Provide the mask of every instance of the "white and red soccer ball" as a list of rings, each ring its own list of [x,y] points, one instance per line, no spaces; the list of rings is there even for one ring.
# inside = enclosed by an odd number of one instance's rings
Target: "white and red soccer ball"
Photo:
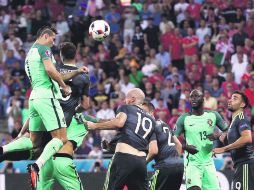
[[[89,34],[94,40],[98,41],[102,41],[109,36],[110,32],[110,27],[108,23],[104,20],[96,20],[92,22],[89,27]]]

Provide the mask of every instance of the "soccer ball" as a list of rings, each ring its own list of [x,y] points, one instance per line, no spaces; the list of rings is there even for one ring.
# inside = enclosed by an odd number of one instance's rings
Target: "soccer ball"
[[[102,41],[109,36],[110,32],[110,27],[109,25],[106,21],[102,20],[96,20],[90,24],[89,29],[89,35],[92,36],[93,39],[97,41]]]

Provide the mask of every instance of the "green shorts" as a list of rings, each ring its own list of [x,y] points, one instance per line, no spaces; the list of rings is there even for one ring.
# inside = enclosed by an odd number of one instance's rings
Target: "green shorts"
[[[39,173],[39,180],[37,186],[37,190],[53,190],[53,185],[56,181],[57,182],[62,186],[64,190],[83,190],[83,186],[81,182],[72,159],[71,158],[63,157],[54,157],[46,162],[44,166],[41,169]]]
[[[185,177],[186,187],[187,189],[193,186],[197,186],[201,188],[203,190],[220,190],[219,179],[218,181],[215,165],[214,167],[214,163],[210,163],[202,165],[193,164],[189,163],[186,167],[185,165]]]
[[[81,146],[82,143],[84,138],[87,134],[88,132],[84,126],[84,124],[82,124],[78,123],[76,119],[73,117],[70,125],[67,129],[67,137],[69,141],[74,141],[76,143],[77,147]]]
[[[52,99],[30,99],[29,102],[29,115],[30,119],[29,126],[29,130],[33,132],[40,131],[52,131],[57,129],[66,127],[66,124],[63,111],[58,100],[56,99],[50,98]]]

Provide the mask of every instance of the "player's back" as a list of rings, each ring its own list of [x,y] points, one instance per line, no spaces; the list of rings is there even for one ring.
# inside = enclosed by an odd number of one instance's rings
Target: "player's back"
[[[75,112],[75,108],[78,106],[81,99],[83,95],[89,96],[89,83],[90,85],[89,76],[86,74],[80,74],[67,81],[64,82],[71,87],[72,92],[69,96],[65,97],[63,97],[60,101],[61,106],[65,114],[65,115],[67,126],[70,124],[71,119]],[[78,69],[75,65],[64,64],[61,64],[57,65],[57,70],[61,73],[68,73]]]
[[[156,123],[152,116],[139,107],[134,105],[122,105],[117,111],[118,112],[116,113],[123,112],[127,115],[127,119],[124,125],[124,127],[119,129],[119,132],[118,137],[119,135],[118,143],[125,143],[135,148],[140,151],[147,151],[148,149],[148,145],[151,139],[156,137],[155,136],[154,132]]]
[[[27,75],[30,80],[32,88],[30,99],[41,98],[54,98],[58,99],[61,98],[59,87],[59,86],[55,81],[51,79],[45,69],[45,67],[43,63],[43,60],[50,59],[55,65],[55,61],[51,51],[49,47],[44,45],[37,44],[33,44],[26,57],[25,64],[25,70]]]
[[[156,122],[156,126],[155,131],[158,149],[158,153],[155,157],[155,168],[159,169],[160,168],[170,167],[175,167],[178,165],[182,165],[183,163],[182,158],[181,160],[176,149],[175,143],[173,143],[173,138],[172,140],[173,132],[168,126],[166,123],[160,120],[157,120]]]

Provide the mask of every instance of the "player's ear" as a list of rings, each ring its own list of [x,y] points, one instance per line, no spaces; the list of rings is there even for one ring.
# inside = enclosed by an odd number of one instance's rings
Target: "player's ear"
[[[244,109],[246,105],[243,101],[240,105],[240,108]]]

